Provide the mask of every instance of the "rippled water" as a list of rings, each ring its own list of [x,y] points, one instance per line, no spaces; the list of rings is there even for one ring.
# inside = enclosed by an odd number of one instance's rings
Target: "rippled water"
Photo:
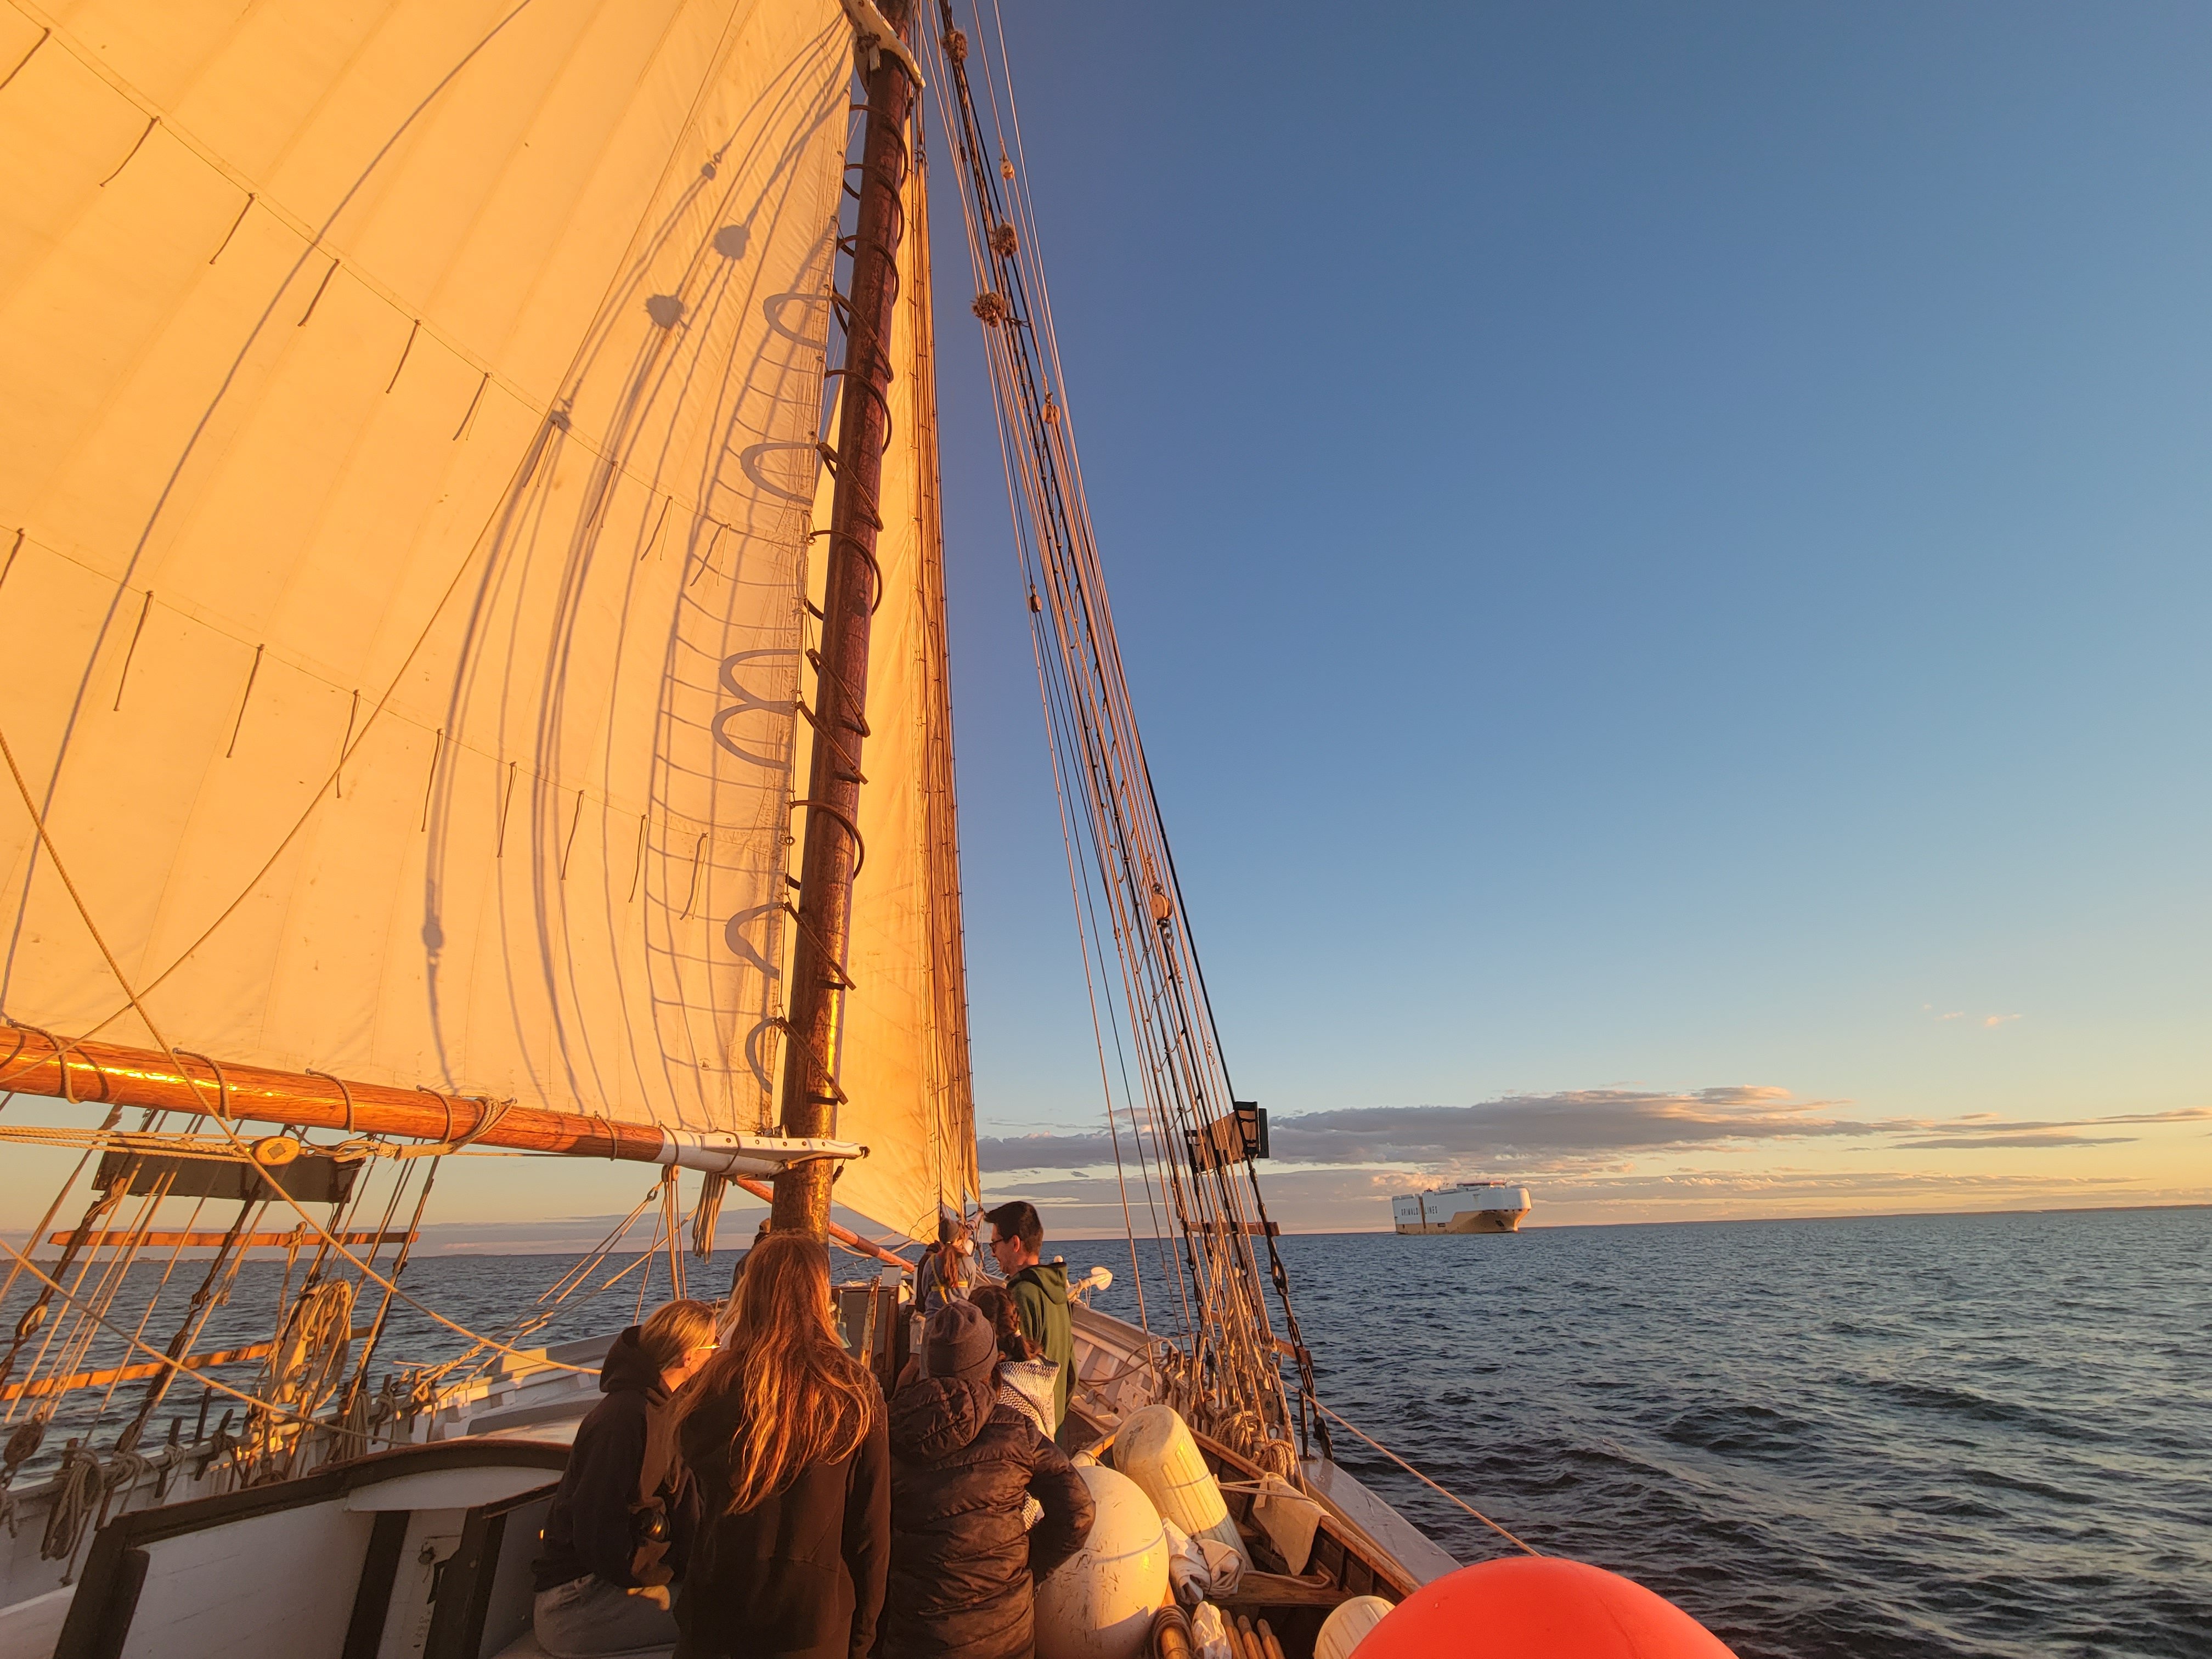
[[[1478,1237],[1299,1237],[1280,1241],[1325,1400],[1534,1546],[1625,1571],[1688,1607],[1747,1659],[1888,1659],[1892,1656],[2212,1656],[2212,1209],[1559,1230]],[[543,1257],[422,1258],[407,1273],[412,1290],[462,1322],[487,1330],[512,1321],[566,1263]],[[1495,1554],[1496,1536],[1341,1433],[1340,1459],[1463,1560]],[[254,1262],[199,1346],[265,1337],[282,1268]],[[633,1279],[590,1306],[570,1304],[536,1342],[600,1332],[630,1317]],[[453,1352],[455,1340],[413,1313],[401,1314],[386,1354],[419,1360]],[[1134,1314],[1120,1242],[1064,1247],[1073,1270],[1103,1261],[1123,1275],[1100,1305]],[[198,1279],[186,1266],[148,1330],[158,1343]],[[200,1389],[183,1384],[155,1421],[197,1413]],[[694,1273],[693,1287],[717,1292],[726,1284],[727,1261]],[[94,1401],[78,1395],[63,1427],[81,1430]],[[107,1407],[111,1422],[136,1399],[126,1388]]]
[[[2212,1209],[1532,1230],[1518,1236],[1294,1237],[1281,1242],[1324,1397],[1370,1433],[1535,1546],[1625,1571],[1694,1612],[1747,1659],[1882,1659],[1887,1656],[2212,1656]],[[1340,1435],[1340,1459],[1464,1560],[1496,1553],[1495,1535]]]

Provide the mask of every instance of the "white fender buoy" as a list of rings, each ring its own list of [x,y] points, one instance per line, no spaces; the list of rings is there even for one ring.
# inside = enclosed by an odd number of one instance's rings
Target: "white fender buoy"
[[[1351,1598],[1334,1607],[1322,1626],[1316,1638],[1314,1649],[1315,1659],[1350,1659],[1362,1639],[1392,1610],[1392,1604],[1380,1596],[1367,1595]]]
[[[1078,1466],[1097,1508],[1093,1525],[1084,1547],[1037,1584],[1035,1595],[1035,1634],[1036,1659],[1139,1659],[1147,1643],[1154,1613],[1167,1598],[1170,1553],[1164,1528],[1155,1505],[1136,1482],[1114,1470],[1097,1466]]]
[[[1194,1538],[1214,1538],[1237,1553],[1245,1571],[1252,1571],[1251,1555],[1228,1510],[1219,1486],[1182,1418],[1169,1405],[1153,1403],[1129,1415],[1115,1435],[1112,1454],[1115,1467],[1141,1486],[1161,1514]]]

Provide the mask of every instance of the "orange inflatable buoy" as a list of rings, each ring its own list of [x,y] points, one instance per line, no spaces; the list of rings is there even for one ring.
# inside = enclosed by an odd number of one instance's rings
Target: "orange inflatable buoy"
[[[1526,1556],[1498,1559],[1467,1567],[1426,1584],[1389,1613],[1358,1643],[1354,1659],[1734,1659],[1730,1650],[1681,1609],[1633,1581],[1587,1564],[1557,1558]]]

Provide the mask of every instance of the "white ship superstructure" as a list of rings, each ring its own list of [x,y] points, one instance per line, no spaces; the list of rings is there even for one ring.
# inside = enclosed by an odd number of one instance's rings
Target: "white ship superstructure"
[[[1455,1187],[1394,1197],[1392,1203],[1396,1232],[1401,1235],[1516,1231],[1532,1205],[1528,1189],[1494,1182],[1466,1182]]]

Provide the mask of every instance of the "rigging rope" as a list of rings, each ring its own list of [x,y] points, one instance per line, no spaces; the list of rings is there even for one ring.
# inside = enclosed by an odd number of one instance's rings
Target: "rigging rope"
[[[98,1456],[72,1442],[64,1450],[61,1465],[56,1475],[53,1497],[39,1549],[41,1560],[70,1560],[101,1496],[101,1472]]]
[[[1140,1122],[1130,1101],[1141,1164],[1149,1133],[1157,1168],[1146,1170],[1146,1192],[1164,1195],[1180,1232],[1183,1262],[1175,1277],[1190,1317],[1196,1389],[1211,1401],[1218,1430],[1232,1443],[1288,1435],[1293,1425],[1266,1307],[1262,1272],[1251,1240],[1264,1232],[1265,1207],[1255,1178],[1240,1182],[1226,1158],[1185,1153],[1212,1143],[1216,1125],[1233,1121],[1234,1095],[1201,989],[1194,947],[1173,887],[1165,833],[1135,722],[1073,442],[1031,206],[1014,161],[1022,146],[1007,119],[1015,108],[1002,58],[995,64],[955,28],[950,0],[940,0],[933,69],[950,92],[939,110],[964,179],[963,216],[991,376],[1018,559],[1030,599],[1032,635],[1068,848],[1087,852],[1088,876],[1074,877],[1079,926],[1102,959],[1111,931],[1150,1123]],[[986,167],[987,142],[971,87],[971,64],[990,111],[998,167]],[[1297,1432],[1307,1430],[1310,1373],[1300,1358]],[[1273,1285],[1288,1317],[1288,1277],[1271,1252]],[[1109,1079],[1103,1079],[1117,1151],[1119,1138]],[[1067,812],[1072,796],[1089,811]]]
[[[1411,1463],[1376,1441],[1316,1398],[1313,1405],[1353,1435],[1456,1505],[1528,1555],[1539,1556],[1542,1553],[1430,1478]]]
[[[0,752],[56,872],[119,988],[178,1073],[197,1090],[201,1086],[158,1027],[120,967],[59,854],[5,735],[0,730]],[[347,1250],[302,1203],[276,1182],[269,1183],[335,1254],[351,1263],[362,1274],[431,1320],[473,1341],[511,1353],[520,1352],[483,1337],[423,1304]],[[223,1117],[214,1118],[216,1127],[231,1140],[240,1159],[253,1165],[251,1148]],[[555,1368],[595,1375],[596,1370],[545,1359],[543,1363]]]
[[[5,1250],[22,1269],[60,1296],[66,1302],[74,1304],[78,1300],[40,1269],[24,1250],[19,1250],[4,1238],[0,1238],[0,1250]],[[94,1316],[104,1328],[126,1346],[170,1368],[177,1364],[169,1355],[113,1325],[102,1317]],[[203,1370],[193,1375],[205,1388],[230,1395],[251,1407],[265,1403],[257,1396],[224,1382]]]

